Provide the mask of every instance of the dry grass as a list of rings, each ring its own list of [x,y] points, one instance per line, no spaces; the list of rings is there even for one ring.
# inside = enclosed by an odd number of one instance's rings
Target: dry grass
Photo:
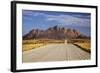
[[[45,44],[23,44],[22,48],[24,49],[21,51],[27,51],[32,49],[37,48],[44,45]]]
[[[89,43],[74,43],[79,46],[83,49],[90,52],[91,50],[91,44]]]
[[[40,47],[48,44],[58,43],[61,44],[59,43],[64,43],[63,40],[57,40],[45,39],[40,39],[38,40],[23,40],[22,51],[26,51]]]
[[[89,51],[87,52],[91,52],[91,41],[88,39],[81,39],[76,42],[74,44],[78,46],[84,50]]]
[[[45,39],[40,39],[36,40],[23,40],[23,44],[22,49],[23,47],[22,51],[26,51],[40,47],[48,44],[54,44],[55,43],[60,44],[64,43],[65,40],[59,40]],[[69,43],[71,43],[76,45],[85,50],[90,52],[91,51],[90,47],[91,49],[91,41],[88,39],[70,39],[66,41]]]

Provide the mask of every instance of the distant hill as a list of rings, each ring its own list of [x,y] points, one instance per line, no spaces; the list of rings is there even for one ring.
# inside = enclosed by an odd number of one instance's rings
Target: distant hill
[[[77,38],[90,38],[88,37],[87,36],[82,34],[78,31],[75,29],[71,29],[69,28],[67,29],[63,27],[55,26],[53,27],[51,27],[46,30],[32,29],[30,32],[23,36],[23,39],[60,39],[58,40],[63,39],[69,39],[74,38],[72,39]]]

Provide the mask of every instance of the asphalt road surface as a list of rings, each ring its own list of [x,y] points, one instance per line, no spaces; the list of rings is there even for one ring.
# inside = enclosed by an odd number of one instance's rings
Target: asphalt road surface
[[[77,60],[87,60],[91,58],[91,54],[83,50],[72,44],[52,44],[44,46],[38,48],[27,51],[24,51],[23,54],[22,59],[23,57],[23,62],[37,62],[52,61],[62,61]]]

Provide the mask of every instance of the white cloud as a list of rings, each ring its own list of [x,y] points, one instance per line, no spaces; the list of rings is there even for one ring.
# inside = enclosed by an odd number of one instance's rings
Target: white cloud
[[[24,14],[28,15],[31,16],[29,15],[34,16],[40,16],[40,15],[45,17],[44,20],[47,21],[55,21],[60,24],[57,25],[69,25],[82,26],[86,26],[86,27],[90,26],[90,19],[86,18],[84,18],[84,15],[82,19],[82,15],[78,14],[80,15],[76,14],[78,15],[73,14],[75,15],[70,15],[66,14],[65,16],[65,14],[55,15],[51,15],[46,13],[40,12],[28,11],[24,11]],[[90,16],[85,16],[88,17]]]
[[[26,15],[31,16],[35,16],[44,15],[44,13],[32,11],[30,10],[23,10],[23,14]]]
[[[61,15],[57,16],[53,15],[47,15],[46,18],[47,16],[46,20],[50,21],[54,21],[52,20],[59,22],[59,24],[66,25],[72,25],[85,26],[90,26],[90,19],[78,18],[71,15]]]
[[[40,15],[45,16],[45,14],[44,13],[36,12],[32,14],[35,16],[39,16]]]
[[[29,16],[33,15],[33,12],[31,10],[23,10],[22,13],[23,11],[23,15],[31,15]]]

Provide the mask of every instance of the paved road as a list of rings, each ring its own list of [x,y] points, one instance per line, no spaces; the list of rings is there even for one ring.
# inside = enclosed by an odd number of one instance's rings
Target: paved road
[[[35,62],[50,61],[59,61],[74,60],[85,60],[90,59],[90,53],[86,52],[72,44],[49,44],[51,45],[47,45],[42,47],[27,51],[23,52],[23,62]]]

